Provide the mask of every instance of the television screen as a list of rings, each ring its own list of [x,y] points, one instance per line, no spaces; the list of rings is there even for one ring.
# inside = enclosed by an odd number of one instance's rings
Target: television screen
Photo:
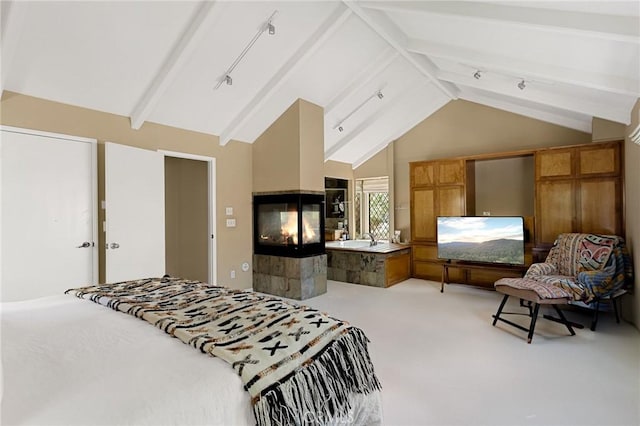
[[[503,217],[491,216],[473,217],[469,216],[459,217],[437,217],[437,247],[439,259],[518,265],[524,265],[524,225],[522,217]]]

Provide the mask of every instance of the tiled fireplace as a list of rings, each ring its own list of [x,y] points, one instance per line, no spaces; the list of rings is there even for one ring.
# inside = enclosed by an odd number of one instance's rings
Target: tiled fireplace
[[[300,300],[310,298],[326,292],[327,271],[327,257],[325,253],[324,224],[324,192],[297,192],[282,191],[284,192],[254,194],[253,201],[254,232],[253,286],[254,290],[279,296]]]

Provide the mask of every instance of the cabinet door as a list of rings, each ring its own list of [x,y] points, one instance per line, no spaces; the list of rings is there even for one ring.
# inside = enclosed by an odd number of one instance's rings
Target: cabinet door
[[[575,201],[573,180],[560,180],[558,181],[548,181],[538,182],[536,186],[537,197],[536,214],[536,221],[537,243],[553,243],[559,233],[573,232],[574,228],[574,217]]]
[[[581,177],[585,177],[597,175],[602,175],[606,174],[610,175],[619,174],[620,170],[620,144],[616,144],[594,147],[583,148],[578,151],[578,162],[577,160],[578,173]]]
[[[535,154],[535,159],[536,179],[553,178],[567,178],[573,176],[574,172],[573,166],[575,153],[574,149],[557,149],[559,150],[540,151]]]
[[[435,162],[422,162],[420,163],[411,163],[410,166],[411,187],[418,186],[431,186],[435,184]]]
[[[438,185],[444,185],[456,184],[465,185],[465,160],[454,160],[450,161],[438,161]]]
[[[579,205],[578,206],[578,231],[588,233],[596,233],[618,235],[622,235],[622,224],[621,187],[619,178],[601,178],[599,179],[583,180],[578,182]]]
[[[462,186],[445,186],[443,187],[437,187],[437,193],[438,197],[437,202],[437,207],[438,216],[460,216],[465,215],[465,188]]]
[[[436,219],[435,188],[423,188],[412,190],[412,205],[411,214],[412,237],[414,240],[431,241],[435,241],[436,235]]]

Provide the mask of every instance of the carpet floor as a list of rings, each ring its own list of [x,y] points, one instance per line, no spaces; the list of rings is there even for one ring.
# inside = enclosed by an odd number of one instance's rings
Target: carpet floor
[[[567,311],[568,319],[588,325],[571,336],[563,325],[539,318],[532,343],[526,345],[526,333],[503,323],[492,326],[492,318],[502,297],[497,292],[461,285],[447,285],[443,294],[439,292],[440,283],[411,279],[386,289],[329,281],[327,294],[303,301],[308,305],[324,310],[363,329],[371,341],[369,348],[382,388],[385,425],[640,425],[640,332],[626,321],[616,324],[613,313],[602,313],[596,332],[589,331],[590,315],[585,312]],[[511,297],[504,311],[525,312]],[[512,315],[508,318],[528,327],[529,317]]]

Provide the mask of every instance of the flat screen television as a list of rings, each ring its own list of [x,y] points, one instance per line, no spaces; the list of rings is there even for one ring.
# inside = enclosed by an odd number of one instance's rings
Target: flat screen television
[[[437,250],[439,259],[499,264],[512,265],[524,265],[524,238],[525,234],[523,217],[512,216],[449,216],[447,217],[437,217]]]

